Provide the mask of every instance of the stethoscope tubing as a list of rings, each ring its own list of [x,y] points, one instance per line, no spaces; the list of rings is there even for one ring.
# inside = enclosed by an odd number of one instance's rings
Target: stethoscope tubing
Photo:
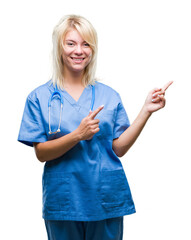
[[[64,101],[63,97],[59,90],[58,89],[56,85],[54,91],[51,95],[48,101],[49,123],[49,134],[55,134],[62,131],[61,130],[61,128],[60,130],[61,124],[62,112]],[[60,109],[60,116],[59,120],[58,129],[54,132],[52,132],[51,127],[51,117],[50,119],[51,104],[52,100],[55,95],[59,95],[60,99],[61,106]],[[92,97],[91,102],[90,111],[94,111],[93,110],[95,99],[95,87],[92,85],[91,84],[92,90]]]

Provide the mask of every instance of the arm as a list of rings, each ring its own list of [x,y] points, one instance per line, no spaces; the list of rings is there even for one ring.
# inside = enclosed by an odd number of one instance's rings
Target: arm
[[[98,126],[99,121],[98,119],[94,119],[97,114],[103,109],[103,106],[98,107],[94,112],[90,112],[88,116],[83,119],[82,120],[78,128],[72,132],[62,137],[52,140],[41,143],[33,143],[35,150],[36,155],[39,161],[43,162],[53,160],[61,156],[71,149],[72,148],[78,143],[82,140],[84,140],[91,139],[95,133],[99,132],[99,124]]]
[[[140,134],[151,114],[146,112],[144,108],[144,106],[135,120],[130,127],[125,130],[120,136],[120,137],[113,140],[113,143],[112,147],[114,151],[118,157],[122,157],[130,148],[134,143]]]
[[[113,142],[112,147],[117,156],[122,157],[130,148],[134,143],[140,134],[144,127],[147,121],[150,117],[152,113],[164,107],[165,105],[165,100],[164,96],[167,89],[173,82],[172,81],[167,84],[161,89],[155,89],[151,91],[148,95],[146,100],[139,114],[131,126],[122,133],[119,138],[113,140]]]
[[[41,143],[33,143],[35,150],[36,155],[39,161],[43,162],[48,161],[55,159],[59,157],[68,151],[73,147],[80,141],[80,137],[76,130],[72,132],[71,133],[57,139],[52,140]]]

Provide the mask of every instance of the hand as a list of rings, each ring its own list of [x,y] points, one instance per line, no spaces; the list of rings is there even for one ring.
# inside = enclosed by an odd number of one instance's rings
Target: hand
[[[165,92],[168,88],[173,82],[174,81],[171,81],[164,85],[164,87],[159,89],[159,88],[154,89],[150,92],[149,93],[146,99],[145,104],[144,106],[149,113],[153,113],[153,112],[157,111],[165,106],[166,101],[164,95],[165,97]]]
[[[95,134],[100,130],[99,127],[99,119],[94,119],[99,112],[105,107],[103,105],[99,107],[94,111],[92,113],[91,109],[90,111],[88,115],[88,116],[83,119],[82,120],[78,128],[77,129],[81,140],[90,140],[94,135]]]

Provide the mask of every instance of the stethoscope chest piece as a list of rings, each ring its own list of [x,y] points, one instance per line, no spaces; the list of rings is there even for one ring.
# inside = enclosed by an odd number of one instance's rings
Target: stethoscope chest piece
[[[64,100],[63,102],[63,97],[59,91],[57,90],[55,90],[51,95],[48,102],[49,116],[49,132],[48,132],[51,136],[51,134],[55,134],[62,131],[60,129],[62,114],[63,104]],[[60,114],[58,128],[55,132],[52,132],[51,127],[51,120],[50,116],[51,108],[51,104],[52,100],[55,95],[58,95],[60,98],[60,104],[61,102],[60,110]]]

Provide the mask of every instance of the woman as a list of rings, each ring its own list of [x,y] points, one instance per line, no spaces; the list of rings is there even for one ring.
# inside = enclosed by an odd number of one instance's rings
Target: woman
[[[121,163],[119,159],[126,153],[136,140],[151,114],[165,106],[165,92],[172,82],[170,82],[161,89],[155,89],[150,92],[138,116],[131,126],[119,94],[111,88],[95,80],[95,73],[97,53],[97,36],[95,30],[88,20],[80,16],[70,15],[60,20],[53,32],[53,75],[50,81],[34,90],[28,96],[25,107],[18,140],[30,146],[34,146],[37,157],[41,162],[45,162],[43,177],[43,215],[49,240],[83,240],[95,240],[99,239],[110,240],[122,239],[123,233],[123,215],[135,213],[135,208],[128,183]]]

